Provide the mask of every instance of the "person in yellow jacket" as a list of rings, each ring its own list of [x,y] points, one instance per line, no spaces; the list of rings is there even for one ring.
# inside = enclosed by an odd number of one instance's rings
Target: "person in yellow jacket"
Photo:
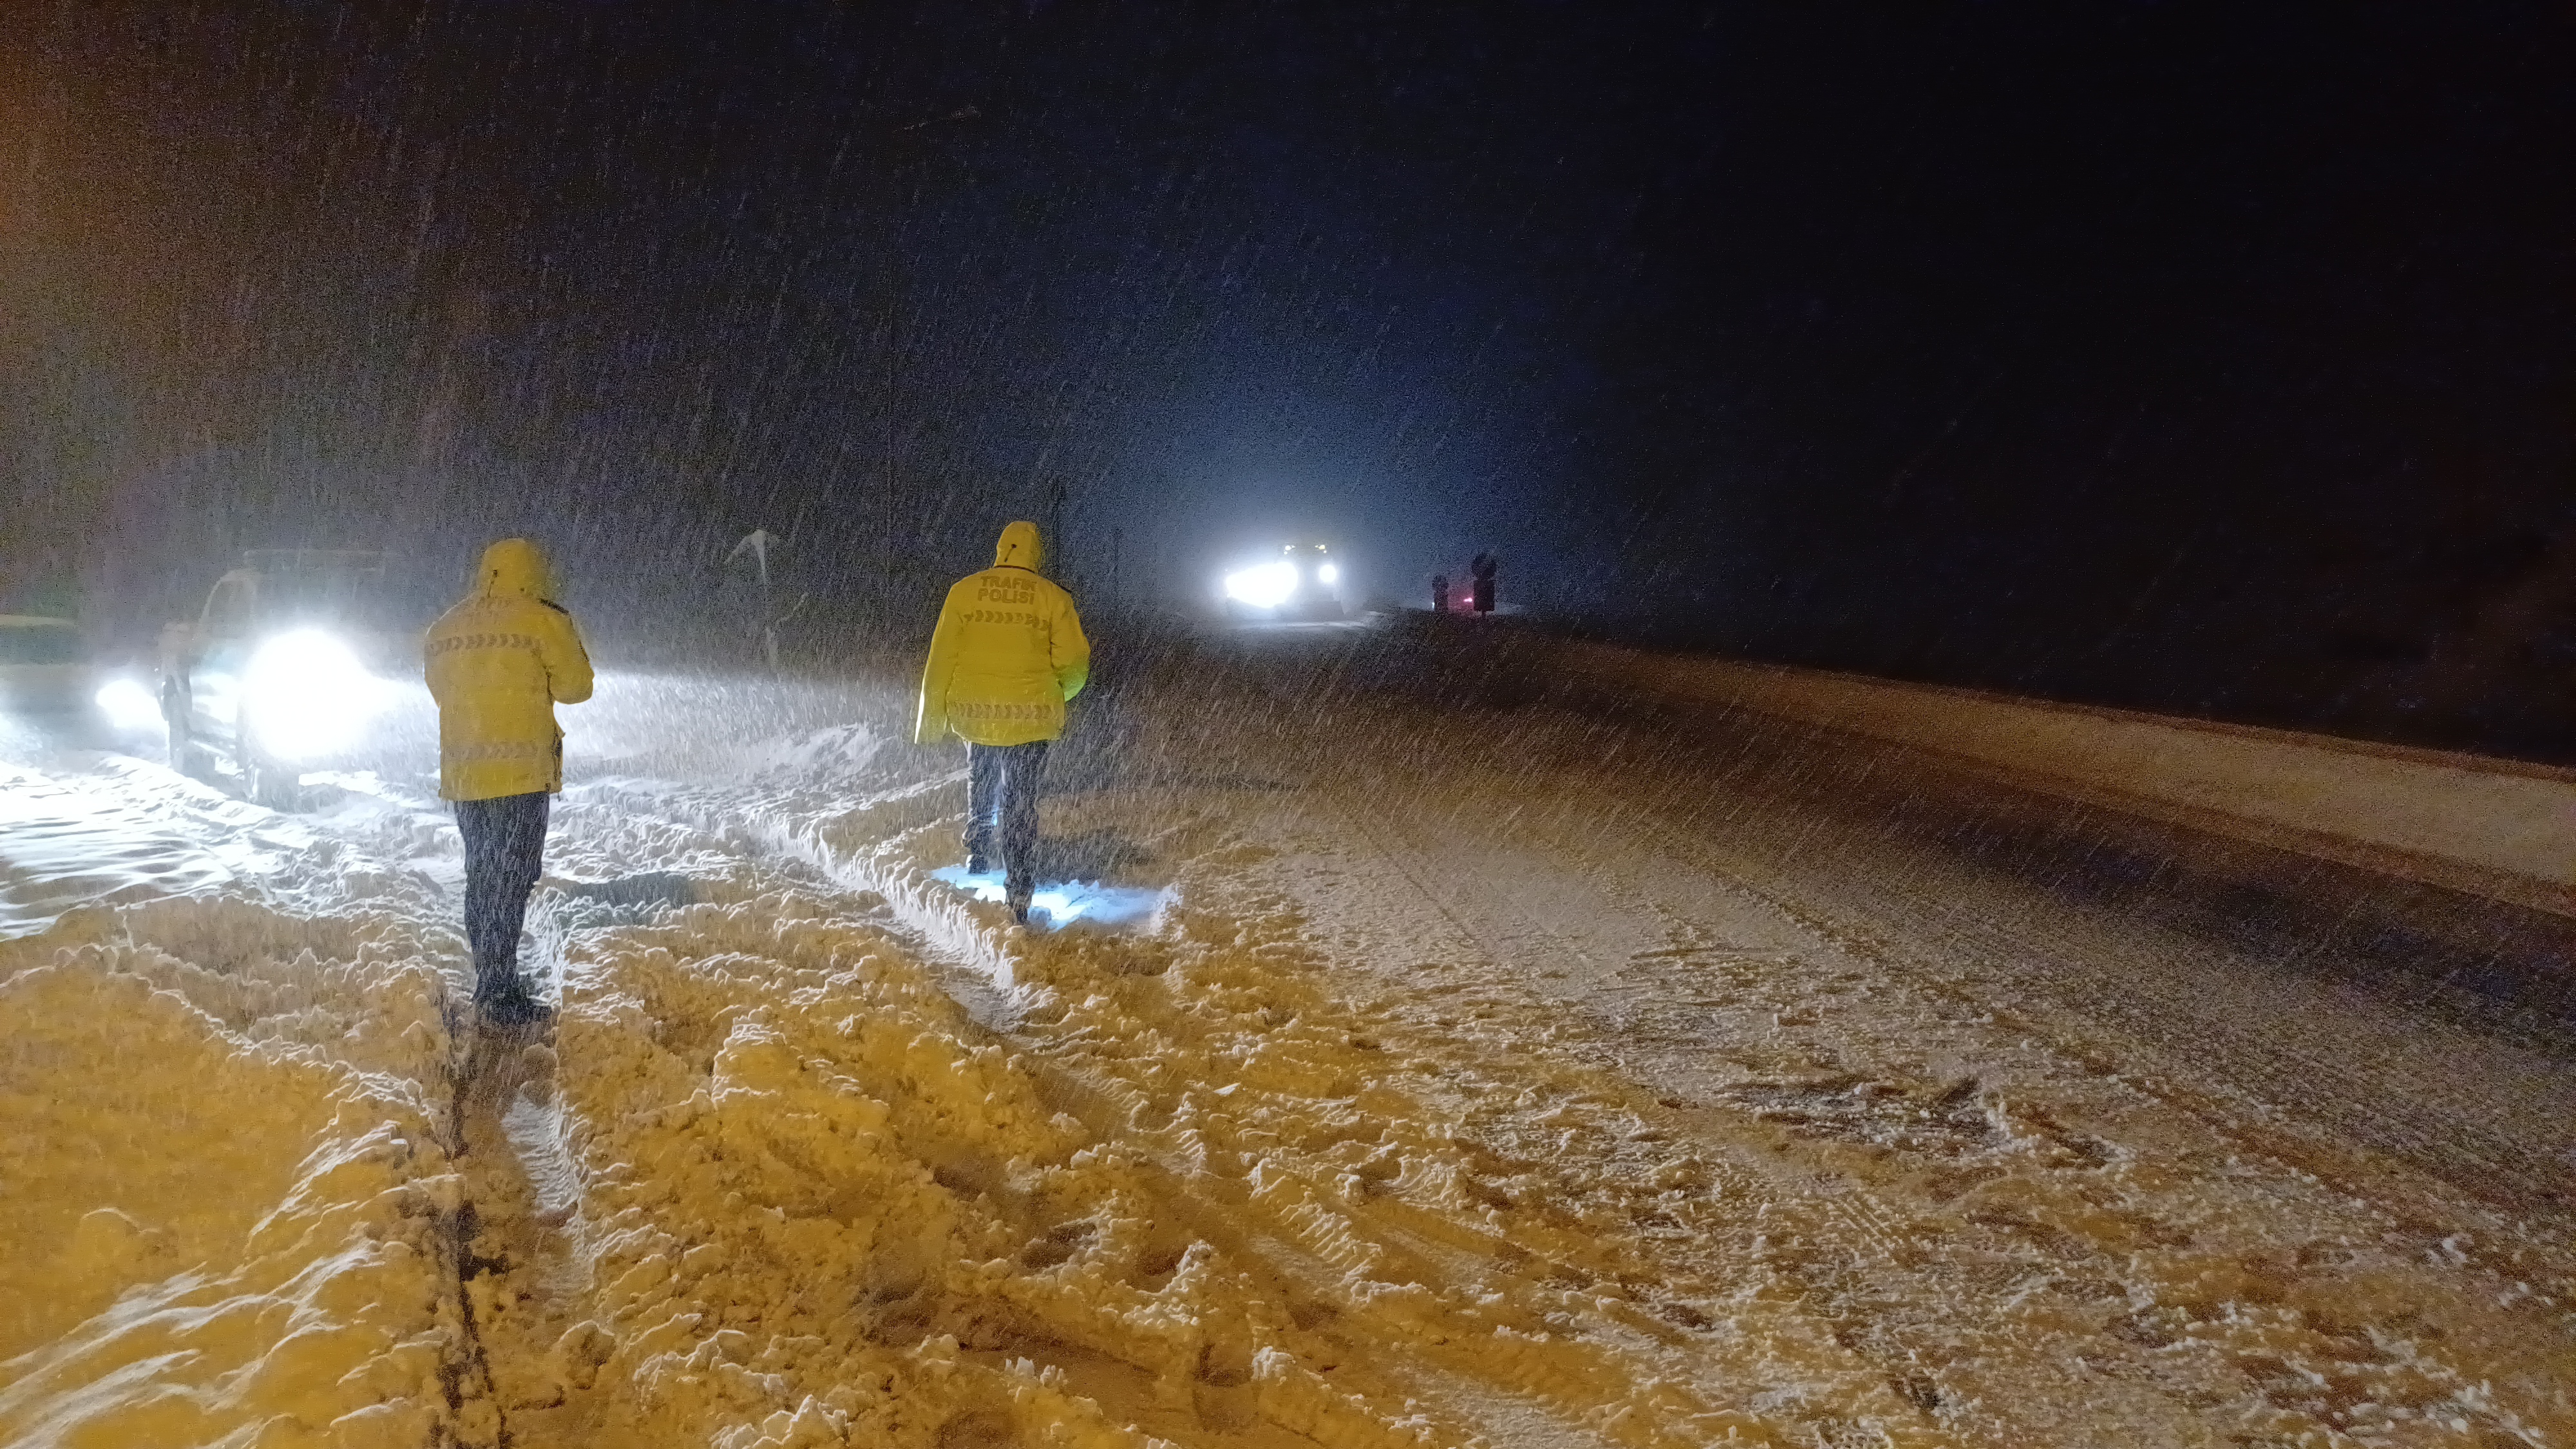
[[[1043,550],[1036,525],[1015,520],[1000,535],[994,566],[959,581],[949,589],[931,643],[921,687],[915,741],[934,745],[955,734],[969,745],[970,791],[966,836],[970,873],[988,872],[996,843],[1006,872],[1006,896],[1015,919],[1025,923],[1034,888],[1037,800],[1047,744],[1062,735],[1068,702],[1080,692],[1088,678],[1090,651],[1069,593],[1039,573]]]
[[[486,1015],[507,1025],[542,1020],[547,1011],[519,980],[516,961],[528,898],[539,876],[552,795],[562,788],[562,736],[553,705],[585,702],[593,692],[594,674],[574,620],[556,604],[544,554],[529,540],[513,538],[494,543],[483,553],[473,590],[432,624],[425,643],[426,680],[439,709],[441,795],[453,805],[466,852],[466,927],[477,971],[476,1002]]]

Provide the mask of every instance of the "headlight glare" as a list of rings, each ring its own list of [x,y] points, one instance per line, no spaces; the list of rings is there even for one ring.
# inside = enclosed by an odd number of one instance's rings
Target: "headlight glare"
[[[1223,580],[1226,596],[1253,608],[1274,608],[1286,602],[1296,591],[1300,577],[1294,564],[1282,561],[1261,564],[1229,573]]]
[[[277,758],[294,761],[348,749],[382,701],[382,687],[365,669],[346,643],[321,630],[300,629],[271,638],[258,647],[244,673],[242,687],[245,723],[260,747]]]
[[[108,680],[95,694],[95,704],[112,728],[120,732],[144,730],[162,723],[160,707],[152,692],[132,678],[120,676]]]

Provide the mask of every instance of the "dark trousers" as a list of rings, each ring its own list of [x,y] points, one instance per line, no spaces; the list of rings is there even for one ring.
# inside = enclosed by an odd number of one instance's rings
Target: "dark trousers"
[[[965,839],[970,856],[990,856],[996,843],[1007,873],[1006,890],[1013,897],[1025,897],[1034,887],[1034,856],[1038,833],[1038,799],[1048,741],[1005,746],[969,744],[970,796]]]
[[[477,999],[521,994],[516,959],[529,896],[540,875],[544,840],[550,817],[551,794],[536,792],[454,803],[466,859],[465,926],[477,969]]]

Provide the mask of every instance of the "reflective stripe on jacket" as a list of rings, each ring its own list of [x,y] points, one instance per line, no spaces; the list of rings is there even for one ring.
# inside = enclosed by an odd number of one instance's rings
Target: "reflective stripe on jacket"
[[[561,791],[563,739],[552,706],[586,701],[593,690],[593,671],[572,618],[550,601],[544,556],[526,540],[511,539],[492,544],[483,557],[476,589],[433,624],[425,641],[426,675],[440,713],[441,795],[450,800],[479,800],[517,794]]]
[[[1064,731],[1065,705],[1087,682],[1090,651],[1069,593],[1036,572],[1042,554],[1035,525],[1016,521],[1003,530],[994,567],[960,580],[949,590],[934,633],[922,681],[914,738],[932,744],[954,735],[974,743],[998,746],[1056,739]]]

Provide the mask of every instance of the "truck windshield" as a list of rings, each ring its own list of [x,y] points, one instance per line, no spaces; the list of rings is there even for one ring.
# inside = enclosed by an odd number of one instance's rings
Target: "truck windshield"
[[[307,625],[364,632],[393,632],[414,623],[389,582],[382,556],[350,551],[254,550],[244,556],[260,569],[257,593],[258,628],[268,630]]]
[[[260,612],[271,626],[309,622],[364,626],[375,611],[378,579],[348,573],[328,572],[300,572],[268,575],[261,579]]]
[[[252,586],[246,579],[228,578],[218,584],[206,609],[204,619],[207,631],[213,638],[228,639],[240,637],[249,630]]]

